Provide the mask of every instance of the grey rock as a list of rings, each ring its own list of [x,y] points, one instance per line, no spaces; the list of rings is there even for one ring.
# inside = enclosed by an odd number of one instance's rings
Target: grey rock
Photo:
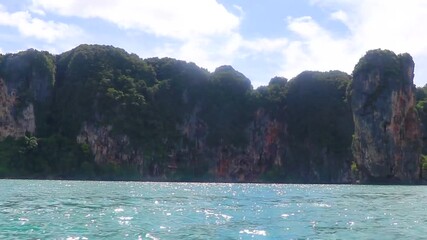
[[[398,55],[386,50],[372,50],[360,59],[353,73],[353,80],[351,88],[351,101],[355,130],[352,147],[355,160],[361,173],[361,182],[387,182],[414,183],[419,180],[420,172],[420,163],[419,163],[421,147],[420,124],[415,108],[415,88],[413,84],[414,70],[414,62],[409,54]]]

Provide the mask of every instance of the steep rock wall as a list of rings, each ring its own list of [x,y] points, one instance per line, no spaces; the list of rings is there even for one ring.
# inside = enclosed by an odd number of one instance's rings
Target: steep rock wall
[[[353,154],[361,174],[361,180],[365,182],[394,182],[413,183],[419,181],[420,171],[419,161],[421,148],[420,123],[415,110],[415,89],[413,82],[414,62],[409,54],[396,55],[390,51],[374,50],[369,52],[360,60],[353,73],[354,78],[352,83],[351,100],[355,129],[353,144]]]
[[[154,144],[161,146],[154,149],[149,139],[142,141],[140,148],[144,147],[144,159],[141,150],[133,151],[135,144],[125,135],[111,135],[112,130],[110,126],[98,126],[94,124],[87,124],[82,128],[77,142],[89,144],[98,163],[109,162],[120,164],[134,163],[139,161],[122,159],[119,154],[132,155],[132,159],[140,159],[145,171],[141,171],[143,179],[152,179],[218,181],[240,181],[244,182],[271,181],[316,183],[337,183],[350,182],[351,153],[350,149],[352,129],[351,112],[345,103],[340,102],[346,93],[347,74],[343,77],[341,73],[336,77],[343,80],[343,88],[335,92],[336,80],[321,80],[316,78],[303,87],[311,89],[304,94],[295,90],[295,100],[291,107],[293,111],[289,115],[289,105],[285,111],[283,103],[276,103],[274,108],[257,108],[248,110],[251,120],[247,123],[235,127],[243,128],[244,144],[236,145],[219,137],[215,143],[209,142],[209,135],[215,132],[218,126],[212,126],[212,121],[208,122],[202,112],[210,108],[202,107],[204,103],[200,99],[186,112],[180,112],[175,118],[176,134],[156,136],[162,139]],[[307,113],[304,106],[299,105],[301,99],[305,99],[308,106],[316,106],[316,110]],[[233,131],[234,124],[219,125],[221,132]],[[325,84],[333,90],[315,92],[321,87],[311,87],[315,82],[321,86]],[[327,76],[331,73],[314,73],[314,75]],[[301,78],[299,82],[307,84],[306,78]],[[331,99],[325,101],[326,96]],[[323,119],[328,116],[328,121]],[[331,96],[330,92],[337,96]]]
[[[141,148],[131,143],[127,135],[113,135],[111,126],[101,126],[84,122],[76,141],[81,144],[87,144],[94,156],[96,162],[101,165],[106,164],[137,166],[141,178],[146,179],[181,180],[176,178],[176,173],[185,172],[184,180],[206,179],[204,175],[208,175],[210,180],[223,181],[240,181],[244,182],[259,181],[259,177],[273,168],[282,166],[286,148],[282,142],[283,136],[286,131],[286,126],[276,120],[272,120],[263,110],[258,110],[254,120],[247,128],[249,143],[244,147],[237,147],[230,145],[209,146],[206,141],[209,128],[205,122],[197,117],[197,110],[183,122],[178,128],[181,135],[181,140],[175,143],[175,147],[168,149],[164,155],[153,155],[151,159],[145,159]]]
[[[260,109],[256,111],[253,121],[246,127],[246,135],[248,139],[246,146],[237,147],[229,144],[220,144],[217,146],[209,146],[206,141],[206,136],[210,130],[207,124],[197,116],[197,110],[179,127],[183,137],[187,142],[186,146],[180,145],[171,156],[169,166],[176,166],[177,170],[180,168],[192,168],[198,165],[204,165],[208,168],[204,170],[217,181],[260,181],[259,177],[274,167],[281,167],[283,163],[283,159],[285,147],[282,141],[282,135],[286,133],[286,126],[282,123],[270,118],[264,110]],[[191,164],[181,164],[182,162]]]
[[[224,178],[227,180],[250,181],[256,181],[260,179],[258,178],[275,167],[280,168],[282,165],[286,147],[283,141],[283,136],[286,132],[286,125],[274,119],[272,119],[266,114],[264,110],[260,109],[255,112],[254,119],[247,128],[247,134],[249,141],[246,147],[242,148],[238,148],[231,146],[221,146],[221,148],[217,150],[218,159],[216,171],[217,177]]]
[[[94,156],[95,162],[101,165],[104,164],[118,164],[122,165],[135,166],[142,175],[143,169],[143,158],[142,151],[139,149],[131,146],[129,139],[126,135],[115,135],[111,134],[112,126],[96,126],[92,124],[84,123],[80,133],[79,134],[76,139],[79,144],[88,144]]]
[[[27,106],[22,109],[16,109],[17,100],[15,91],[9,91],[3,79],[0,79],[0,141],[9,136],[14,138],[23,137],[27,133],[34,134],[36,128],[35,121],[34,108],[32,103],[28,104]]]
[[[308,138],[303,141],[296,141],[289,135],[287,122],[273,118],[263,109],[258,109],[255,113],[253,119],[245,130],[248,142],[245,146],[237,147],[232,145],[222,144],[218,146],[209,146],[206,141],[206,137],[209,131],[209,126],[194,114],[188,118],[180,128],[183,138],[186,139],[187,144],[177,146],[170,156],[167,172],[172,165],[174,171],[193,169],[197,170],[197,166],[207,166],[206,173],[217,181],[240,181],[245,182],[268,181],[301,182],[331,182],[342,183],[351,181],[349,174],[350,166],[350,154],[346,152],[333,152],[326,146],[321,146],[316,140]]]
[[[38,120],[44,121],[46,111],[53,92],[54,76],[55,69],[53,56],[46,52],[41,52],[32,49],[15,54],[8,54],[4,56],[0,65],[0,140],[9,136],[16,138],[24,136],[26,133],[35,134],[37,129],[45,127],[45,123],[37,124]]]

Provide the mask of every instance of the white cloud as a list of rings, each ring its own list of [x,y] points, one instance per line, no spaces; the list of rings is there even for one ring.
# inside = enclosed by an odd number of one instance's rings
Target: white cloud
[[[231,10],[235,10],[237,15],[230,12],[221,4],[214,0],[158,0],[154,1],[148,0],[93,0],[89,1],[73,0],[32,0],[31,11],[38,14],[56,14],[62,16],[85,18],[95,18],[110,22],[123,29],[153,34],[159,38],[160,42],[156,47],[138,53],[144,57],[157,56],[162,57],[166,56],[194,62],[212,71],[218,66],[226,64],[232,64],[237,60],[241,60],[250,57],[254,59],[259,57],[268,58],[270,54],[278,54],[288,43],[287,38],[265,38],[245,39],[239,32],[239,26],[245,15],[244,8],[235,4]]]
[[[335,12],[334,12],[330,15],[331,17],[331,19],[338,20],[342,22],[347,25],[349,24],[348,20],[349,22],[348,16],[344,11],[340,10],[339,10]]]
[[[266,38],[257,38],[259,39],[248,40],[244,40],[241,44],[243,48],[250,50],[251,52],[258,53],[265,53],[263,54],[280,51],[288,44],[288,39],[286,38],[270,38],[272,39]]]
[[[233,9],[238,11],[239,16],[234,15],[215,0],[183,0],[179,1],[171,0],[123,0],[119,1],[107,0],[93,0],[89,1],[73,0],[32,0],[31,11],[41,14],[57,14],[63,16],[86,18],[98,18],[112,23],[123,29],[140,31],[162,37],[161,42],[158,46],[141,54],[145,56],[167,56],[194,62],[203,67],[213,70],[220,65],[231,64],[237,58],[244,58],[248,56],[254,56],[278,51],[287,44],[287,40],[283,38],[272,39],[262,38],[248,40],[243,38],[238,31],[239,24],[245,14],[242,7],[233,4]]]
[[[239,49],[241,45],[241,37],[237,34],[230,34],[230,35],[210,37],[200,37],[181,42],[167,42],[153,49],[148,53],[144,53],[147,55],[162,57],[171,57],[187,61],[195,62],[200,66],[208,69],[212,72],[217,66],[228,64],[232,64],[233,60],[236,56],[236,53]]]
[[[32,0],[31,11],[43,14],[55,14],[63,16],[100,19],[111,23],[124,30],[141,32],[156,35],[160,41],[153,49],[145,49],[138,54],[144,57],[157,56],[161,57],[166,56],[194,62],[203,67],[213,70],[220,65],[227,64],[232,64],[234,53],[240,48],[240,42],[238,32],[241,17],[234,15],[215,0],[137,0],[92,0],[88,1],[76,0]],[[235,4],[234,8],[242,17],[244,13],[242,8]]]
[[[294,76],[299,72],[295,69],[301,70],[305,69],[324,70],[339,69],[350,73],[359,59],[367,50],[379,48],[392,50],[397,53],[408,52],[413,56],[416,62],[427,62],[427,30],[422,26],[427,10],[427,1],[423,0],[392,1],[388,0],[361,0],[357,1],[343,0],[313,0],[312,3],[330,12],[331,19],[339,21],[344,24],[347,29],[346,33],[338,37],[336,33],[321,26],[312,17],[288,18],[288,28],[298,36],[290,40],[288,47],[284,51],[284,58],[281,73],[286,76]],[[424,85],[427,80],[427,72],[420,68],[416,68],[415,84]]]
[[[297,35],[297,37],[289,40],[289,44],[282,49],[283,57],[282,69],[277,74],[289,77],[293,77],[305,70],[317,70],[324,71],[338,69],[345,71],[350,72],[355,63],[353,58],[359,55],[351,52],[351,43],[346,39],[335,39],[330,32],[323,28],[309,16],[306,16],[298,18],[288,18],[288,29]]]
[[[10,13],[0,4],[0,25],[6,26],[13,27],[17,28],[22,35],[26,37],[32,37],[51,43],[59,39],[63,39],[68,37],[77,35],[81,33],[80,29],[74,26],[62,23],[58,23],[53,21],[45,21],[41,19],[33,17],[29,12],[25,11],[19,11]]]
[[[158,0],[154,1],[150,0],[92,0],[88,1],[74,0],[32,0],[32,9],[41,12],[48,12],[68,16],[73,16],[85,18],[99,18],[110,22],[124,29],[135,29],[161,36],[179,39],[188,39],[200,36],[207,36],[229,34],[238,27],[240,22],[239,18],[226,10],[224,6],[218,3],[214,0]]]
[[[367,48],[372,48],[385,47],[398,52],[425,52],[427,49],[425,42],[427,39],[427,32],[420,25],[425,17],[427,10],[427,2],[422,0],[394,1],[388,1],[380,0],[374,1],[362,0],[355,4],[348,3],[344,5],[351,21],[347,23],[348,28],[352,31],[354,40],[361,46]]]
[[[295,18],[295,19],[291,17],[288,17],[288,28],[299,35],[304,38],[309,38],[316,37],[319,35],[323,34],[323,29],[309,16],[305,16],[303,17]]]
[[[212,71],[219,66],[224,65],[232,65],[239,60],[245,61],[249,58],[261,60],[262,59],[269,59],[273,55],[279,54],[288,43],[287,39],[283,38],[267,39],[269,38],[259,38],[247,40],[243,38],[239,33],[229,35],[206,38],[197,38],[180,43],[165,43],[149,52],[147,55],[161,57],[171,57],[188,61],[194,62],[198,65]]]
[[[263,74],[280,75],[290,78],[305,70],[318,70],[323,71],[337,69],[350,73],[359,59],[368,49],[386,48],[397,52],[409,52],[414,58],[418,66],[427,62],[427,32],[423,26],[423,20],[427,11],[427,0],[392,1],[388,0],[310,0],[314,7],[321,7],[323,12],[329,12],[329,19],[316,19],[316,16],[293,16],[286,19],[285,25],[292,34],[270,38],[262,37],[249,39],[240,33],[240,23],[250,16],[245,14],[244,7],[233,5],[234,14],[215,0],[95,0],[86,1],[80,0],[32,0],[32,5],[29,9],[31,13],[25,12],[8,13],[0,7],[0,24],[17,27],[23,35],[35,37],[50,42],[68,35],[72,27],[63,23],[41,20],[54,15],[93,19],[101,19],[129,32],[138,32],[157,36],[159,42],[149,49],[143,49],[142,57],[153,56],[168,56],[194,62],[201,66],[212,70],[219,65],[258,60],[263,64],[273,64],[268,66],[258,66],[259,69],[272,69],[280,66],[277,72]],[[427,71],[417,66],[415,82],[419,85],[425,85],[427,78]],[[335,26],[341,24],[345,29],[338,34],[335,29],[329,29],[325,27],[328,22]],[[30,14],[34,14],[42,19],[35,18]],[[83,40],[74,38],[74,42]],[[265,78],[258,75],[259,79]]]

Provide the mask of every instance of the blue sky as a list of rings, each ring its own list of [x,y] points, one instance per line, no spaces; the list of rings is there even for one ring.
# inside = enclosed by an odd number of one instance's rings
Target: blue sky
[[[424,86],[427,82],[427,28],[422,26],[427,13],[427,1],[422,0],[224,0],[50,0],[0,0],[0,53],[12,53],[31,48],[49,51],[56,54],[69,50],[83,43],[113,45],[137,54],[142,58],[153,57],[171,57],[193,62],[211,71],[221,65],[231,65],[251,79],[254,86],[266,85],[273,76],[282,76],[290,79],[304,70],[340,70],[350,73],[360,57],[368,50],[378,48],[389,49],[397,53],[408,52],[413,56],[416,63],[414,82],[419,86]]]

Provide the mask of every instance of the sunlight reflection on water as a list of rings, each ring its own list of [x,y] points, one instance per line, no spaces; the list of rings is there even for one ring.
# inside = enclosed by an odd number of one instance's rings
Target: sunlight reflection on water
[[[202,239],[402,239],[422,239],[427,233],[427,219],[424,201],[427,196],[427,189],[423,186],[298,185],[175,183],[100,182],[58,181],[0,180],[2,188],[0,194],[0,239]]]

